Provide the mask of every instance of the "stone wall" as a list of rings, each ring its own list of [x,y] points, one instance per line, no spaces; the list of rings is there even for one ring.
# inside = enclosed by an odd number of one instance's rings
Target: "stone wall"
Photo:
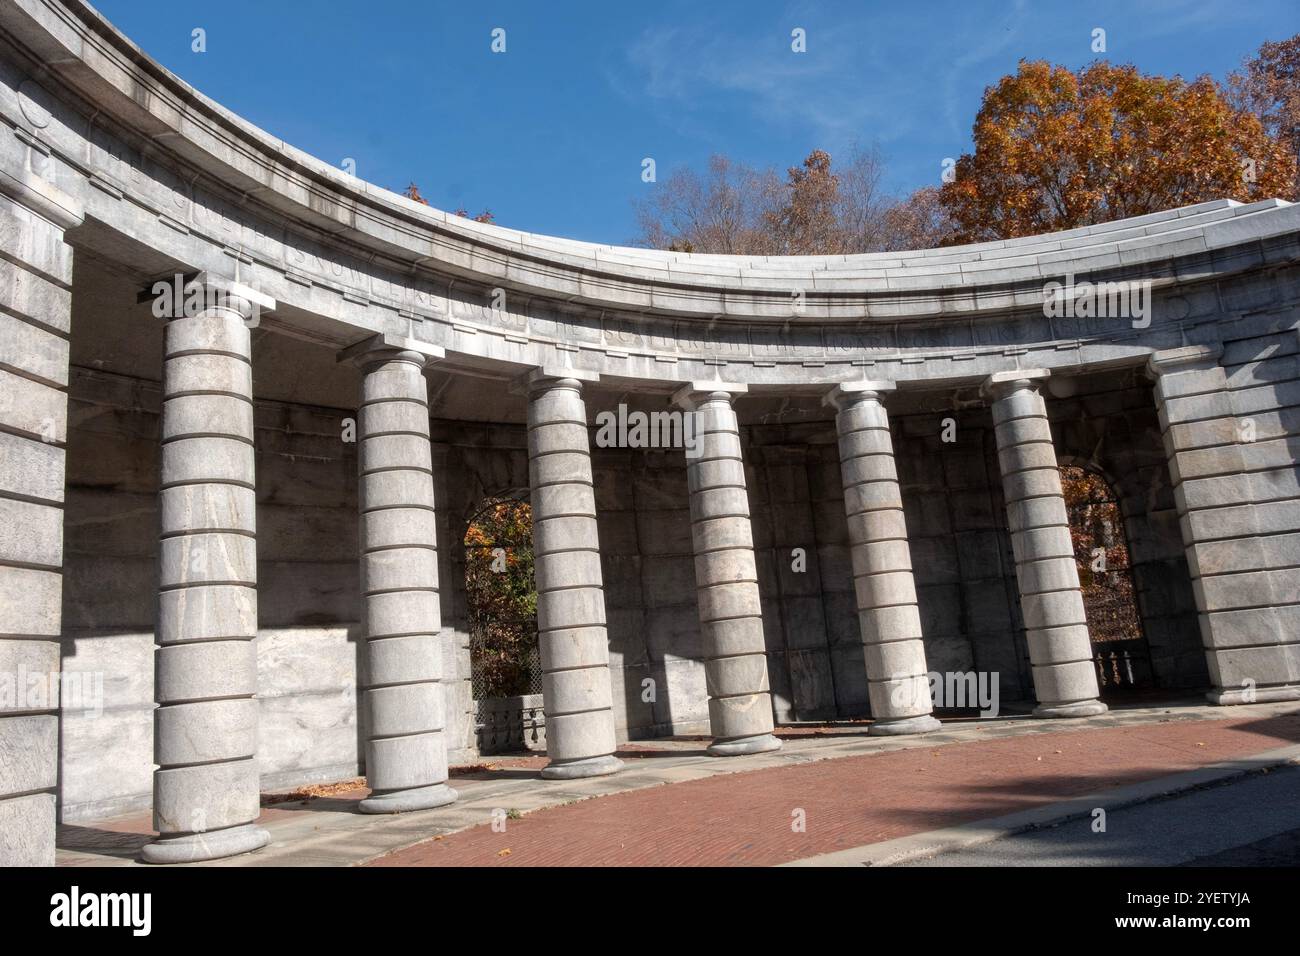
[[[66,501],[63,667],[102,678],[102,714],[64,702],[60,787],[64,820],[86,819],[150,805],[153,761],[154,630],[157,608],[159,433],[162,323],[133,301],[139,284],[90,257],[78,259],[84,281],[74,288]],[[257,328],[253,342],[259,587],[258,690],[261,717],[258,760],[264,789],[353,776],[361,771],[359,743],[364,739],[355,704],[358,646],[359,589],[357,548],[356,445],[341,440],[356,386],[349,372],[337,369],[333,351]]]
[[[929,669],[939,671],[989,670],[1000,674],[1002,700],[1026,699],[1032,694],[1016,609],[1016,594],[991,422],[986,411],[979,409],[892,415],[895,448]],[[832,421],[781,426],[765,425],[749,429],[756,540],[764,540],[762,563],[771,571],[763,592],[773,637],[769,644],[778,720],[859,719],[869,715],[864,665],[855,606],[839,461]],[[805,548],[806,572],[794,572],[794,548]],[[942,442],[944,420],[953,418],[952,443]]]
[[[68,198],[29,173],[5,174],[6,192],[21,198],[28,206],[0,195],[0,446],[0,688],[0,865],[52,865],[54,861],[54,814],[57,798],[59,727],[57,712],[61,591],[64,565],[63,520],[71,287],[74,263],[73,250],[63,242],[63,228],[78,217],[62,205]]]
[[[65,707],[63,723],[63,815],[71,820],[147,805],[151,791],[154,621],[156,610],[158,532],[157,493],[159,389],[158,383],[75,367],[70,392],[72,414],[65,531],[69,580],[64,593],[64,667],[103,675],[103,715]],[[358,576],[355,446],[340,441],[342,411],[259,401],[255,408],[259,592],[258,689],[261,718],[258,758],[264,789],[351,776],[359,771],[356,705]]]
[[[1300,325],[1300,270],[1290,267],[1218,284],[1218,306],[1225,318],[1215,338],[1158,353],[1152,359],[1160,417],[1207,662],[1214,689],[1210,699],[1224,703],[1296,699],[1300,670],[1300,595],[1295,569],[1300,565],[1300,468],[1296,464],[1300,447],[1300,365],[1297,356],[1297,330]]]

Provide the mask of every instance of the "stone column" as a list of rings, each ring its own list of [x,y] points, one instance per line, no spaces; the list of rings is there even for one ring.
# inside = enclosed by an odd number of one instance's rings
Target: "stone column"
[[[528,373],[520,383],[528,395],[528,441],[538,625],[549,763],[540,773],[549,780],[606,775],[621,769],[622,763],[614,754],[616,747],[605,607],[587,422],[581,384],[597,376],[572,369],[541,369]]]
[[[717,382],[691,382],[674,393],[673,402],[695,417],[694,428],[699,454],[686,457],[699,612],[702,629],[712,740],[707,752],[719,757],[779,750],[781,743],[775,736],[750,515],[737,418],[732,407],[732,395],[746,392],[746,385]]]
[[[365,703],[369,720],[365,770],[372,794],[358,806],[364,813],[393,813],[434,808],[454,802],[458,794],[448,786],[439,641],[441,627],[435,504],[426,380],[422,371],[429,361],[443,356],[440,348],[392,336],[377,336],[347,350],[341,357],[355,361],[364,371],[358,419],[360,542],[365,635]]]
[[[73,250],[64,241],[64,232],[83,221],[77,201],[29,171],[0,175],[0,232],[5,238],[4,257],[0,262],[0,485],[0,866],[52,866],[55,861],[56,790],[59,767],[59,696],[66,427]]]
[[[143,849],[143,860],[154,863],[194,862],[256,850],[269,842],[268,834],[256,825],[259,807],[257,667],[256,500],[254,477],[254,423],[249,324],[269,300],[202,275],[193,281],[206,288],[206,307],[195,315],[170,318],[166,327],[161,433],[160,568],[155,685],[155,728],[154,825],[160,837]]]
[[[896,735],[931,732],[941,726],[932,715],[932,702],[906,526],[887,415],[881,395],[896,388],[893,383],[864,381],[839,385],[824,400],[837,409],[836,421],[859,621],[865,659],[872,716],[871,735]]]
[[[1148,367],[1156,378],[1155,395],[1212,687],[1207,696],[1212,703],[1227,705],[1300,699],[1300,590],[1295,567],[1300,561],[1296,488],[1300,487],[1294,431],[1288,408],[1296,378],[1295,355],[1246,352],[1232,372],[1232,385],[1245,391],[1239,416],[1227,369],[1222,364],[1222,345],[1192,345],[1154,353]]]
[[[1104,713],[1108,708],[1098,700],[1099,690],[1058,464],[1044,402],[1038,387],[1050,372],[1040,369],[997,372],[984,382],[985,395],[990,395],[1022,611],[1038,703],[1036,717],[1081,717]]]

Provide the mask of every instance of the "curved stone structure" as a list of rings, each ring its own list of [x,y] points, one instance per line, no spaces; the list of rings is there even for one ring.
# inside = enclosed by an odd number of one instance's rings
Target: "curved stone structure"
[[[460,575],[464,521],[481,497],[527,486],[544,421],[565,432],[574,468],[534,488],[552,769],[614,770],[619,737],[712,732],[715,751],[771,746],[773,722],[873,715],[880,731],[932,728],[921,675],[980,671],[1011,697],[1061,717],[1098,710],[1110,684],[1098,684],[1064,537],[1052,454],[1110,475],[1123,508],[1150,680],[1159,686],[1207,689],[1216,703],[1300,699],[1300,505],[1294,446],[1299,429],[1300,209],[1281,201],[1215,202],[1043,236],[915,252],[782,259],[695,255],[574,242],[470,222],[396,196],[302,153],[215,104],[151,60],[90,8],[67,0],[14,0],[0,7],[0,349],[0,669],[11,678],[34,670],[63,687],[63,702],[27,694],[0,698],[0,863],[51,860],[56,786],[65,820],[155,804],[161,835],[149,857],[191,859],[255,847],[256,789],[369,773],[378,802],[409,810],[446,797],[440,746],[456,761],[476,755],[469,634]],[[427,370],[432,490],[411,486],[389,504],[422,514],[377,542],[403,558],[358,551],[353,526],[376,529],[369,496],[390,482],[356,447],[399,436],[395,467],[425,476],[415,379],[391,398],[401,436],[366,410],[359,444],[343,436],[357,411],[356,372],[334,358],[377,341],[441,360]],[[683,388],[717,424],[699,460],[656,446],[594,447],[583,471],[577,438],[597,410],[663,411]],[[159,280],[218,292],[218,303],[158,321]],[[548,527],[571,524],[576,558],[553,560]],[[878,512],[854,502],[869,479],[889,501]],[[142,600],[162,567],[161,607]],[[390,605],[409,622],[379,634]],[[839,430],[822,398],[837,393]],[[372,705],[355,712],[358,681]]]

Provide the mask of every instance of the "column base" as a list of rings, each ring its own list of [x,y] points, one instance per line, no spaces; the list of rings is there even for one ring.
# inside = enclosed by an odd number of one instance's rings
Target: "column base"
[[[941,730],[942,724],[932,715],[927,714],[906,718],[879,721],[873,721],[868,730],[868,736],[886,736],[923,734]]]
[[[444,783],[425,787],[390,792],[371,796],[361,801],[358,807],[360,812],[368,814],[395,814],[436,808],[453,803],[458,797],[458,793]]]
[[[555,780],[566,780],[600,776],[612,774],[623,768],[623,762],[611,754],[559,763],[553,760],[539,772],[542,779]]]
[[[1108,712],[1108,706],[1098,700],[1091,700],[1051,706],[1039,705],[1032,712],[1033,717],[1048,718],[1075,718],[1099,715]]]
[[[1300,700],[1300,686],[1280,686],[1282,687],[1255,688],[1249,691],[1243,688],[1215,688],[1206,693],[1206,698],[1210,703],[1218,705],[1235,705]]]
[[[160,838],[143,847],[141,859],[146,863],[161,864],[190,863],[223,858],[255,851],[267,845],[271,841],[268,832],[255,824],[251,823],[221,830],[169,838]]]
[[[707,749],[708,755],[722,757],[744,755],[775,751],[781,748],[782,742],[771,733],[723,741],[714,741]]]

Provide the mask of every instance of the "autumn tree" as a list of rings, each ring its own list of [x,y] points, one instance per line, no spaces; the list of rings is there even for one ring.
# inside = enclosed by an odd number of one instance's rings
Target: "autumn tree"
[[[1300,157],[1300,33],[1286,40],[1262,43],[1256,56],[1245,61],[1242,70],[1228,75],[1228,88],[1231,101],[1235,107],[1258,117],[1266,133],[1284,144],[1293,157]],[[1300,178],[1296,178],[1288,198],[1300,200]]]
[[[844,239],[838,214],[840,205],[839,178],[831,169],[831,157],[824,150],[813,150],[800,166],[788,169],[785,199],[765,213],[765,223],[781,254],[786,255],[826,254],[841,251]]]
[[[927,186],[917,190],[904,200],[890,204],[882,211],[879,222],[869,233],[874,239],[872,251],[901,251],[934,248],[949,242],[956,233],[956,227],[940,198],[941,194],[939,187]]]
[[[957,225],[956,241],[976,241],[1032,235],[1084,226],[1220,198],[1248,201],[1288,194],[1295,175],[1295,156],[1269,134],[1255,115],[1233,107],[1216,83],[1207,76],[1193,81],[1140,74],[1135,67],[1098,62],[1078,71],[1040,61],[1021,61],[1017,73],[987,89],[974,125],[974,154],[965,154],[956,163],[955,180],[942,186],[941,201]]]
[[[637,216],[641,230],[641,244],[651,247],[686,252],[746,255],[767,255],[775,253],[775,242],[769,231],[766,218],[781,185],[772,171],[760,171],[721,155],[713,155],[703,173],[687,168],[675,170],[661,183],[655,184],[649,198],[637,205]]]
[[[784,178],[771,169],[759,170],[722,155],[712,156],[704,172],[680,168],[654,187],[650,197],[637,204],[641,245],[668,250],[717,254],[760,255],[849,254],[937,246],[951,229],[931,190],[923,190],[904,200],[888,194],[882,187],[884,166],[878,150],[855,148],[837,165],[826,151],[816,149],[798,166],[789,168]]]
[[[1142,631],[1134,590],[1129,552],[1123,531],[1124,519],[1113,491],[1098,473],[1075,466],[1063,466],[1060,470],[1063,495],[1070,521],[1070,531],[1091,639],[1095,645],[1140,638]]]
[[[537,646],[532,517],[529,503],[505,496],[488,500],[469,522],[465,536],[466,592],[476,698],[507,697],[530,692]]]

